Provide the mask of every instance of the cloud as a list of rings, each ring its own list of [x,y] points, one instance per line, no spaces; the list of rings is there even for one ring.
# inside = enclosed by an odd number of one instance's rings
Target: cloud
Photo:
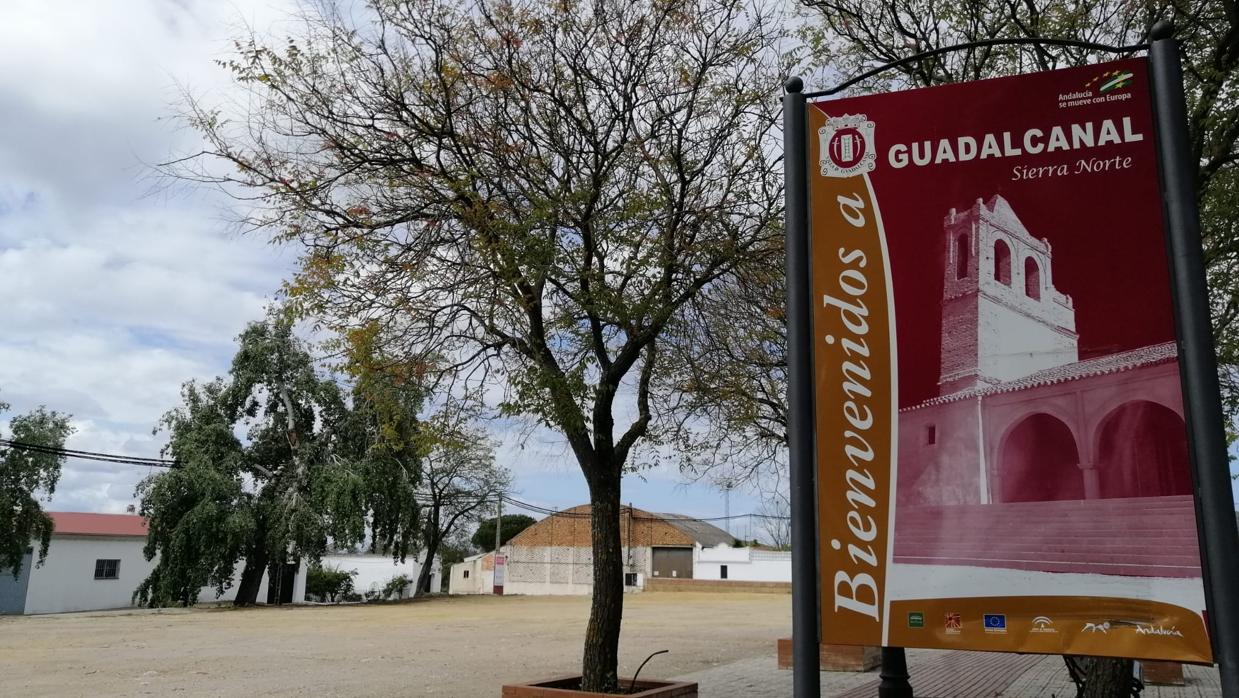
[[[51,3],[40,0],[9,0],[0,29],[0,63],[21,68],[0,73],[0,269],[0,398],[14,406],[6,418],[41,405],[74,415],[71,448],[154,457],[166,439],[150,433],[162,413],[177,405],[182,381],[225,374],[244,323],[261,318],[265,306],[292,265],[297,250],[273,248],[260,236],[238,236],[230,222],[229,202],[214,192],[181,185],[162,190],[149,165],[194,150],[197,137],[172,118],[184,89],[212,103],[245,103],[215,60],[228,56],[232,39],[250,28],[269,35],[297,29],[295,1],[132,0],[124,3]],[[498,442],[497,459],[516,473],[518,490],[533,502],[566,505],[587,500],[585,481],[564,438],[551,431],[504,419],[488,424]],[[69,460],[51,507],[63,510],[122,512],[148,468]],[[675,467],[665,464],[641,474],[650,482],[649,506],[669,511],[684,498]],[[631,394],[621,400],[631,410]]]
[[[260,1],[247,4],[189,1],[137,0],[125,3],[88,3],[69,6],[33,1],[6,4],[6,21],[0,25],[0,62],[23,69],[0,72],[0,294],[4,301],[0,353],[0,397],[19,414],[40,405],[73,415],[72,448],[145,456],[157,455],[163,439],[150,434],[160,415],[177,404],[180,384],[189,378],[208,378],[226,371],[235,338],[246,322],[259,318],[293,260],[293,253],[269,246],[259,237],[239,237],[228,224],[227,202],[207,192],[175,189],[153,197],[151,164],[193,147],[194,136],[169,119],[183,87],[223,98],[229,90],[228,75],[215,64],[244,23],[264,31],[290,19],[292,4]],[[123,511],[146,468],[69,460],[52,507],[86,511]]]

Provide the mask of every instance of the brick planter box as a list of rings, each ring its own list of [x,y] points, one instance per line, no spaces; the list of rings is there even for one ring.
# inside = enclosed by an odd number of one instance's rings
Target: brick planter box
[[[616,695],[581,691],[570,687],[579,685],[581,675],[567,675],[548,680],[524,684],[503,685],[502,690],[502,698],[593,698]],[[698,698],[698,684],[652,680],[637,680],[634,693],[624,694],[636,698]],[[621,678],[619,682],[622,689],[627,690],[632,678]]]
[[[878,666],[881,662],[880,648],[876,647],[821,644],[819,648],[820,654],[820,670],[825,671],[856,672],[866,672]],[[792,638],[781,638],[777,642],[778,669],[792,669],[793,663]]]
[[[1182,663],[1166,661],[1142,661],[1144,683],[1154,685],[1172,685],[1181,686],[1186,684]]]

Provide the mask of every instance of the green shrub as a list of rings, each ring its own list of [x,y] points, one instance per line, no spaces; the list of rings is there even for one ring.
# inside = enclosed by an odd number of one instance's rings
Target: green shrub
[[[335,567],[328,567],[316,566],[309,569],[306,580],[306,593],[334,603],[339,599],[344,600],[353,593],[353,577],[357,571],[345,571]]]
[[[394,596],[398,599],[403,598],[404,589],[414,581],[402,574],[394,577],[385,584],[382,593],[382,599],[390,598]]]

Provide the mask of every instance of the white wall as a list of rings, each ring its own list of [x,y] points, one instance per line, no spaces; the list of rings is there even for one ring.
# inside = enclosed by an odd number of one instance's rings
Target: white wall
[[[588,547],[552,546],[504,546],[507,557],[506,580],[504,586],[504,594],[543,595],[588,595],[592,593],[593,573],[592,550]],[[637,574],[637,585],[624,587],[626,592],[640,591],[651,572],[652,560],[651,547],[625,547],[623,551],[625,556],[624,572]]]
[[[791,555],[789,551],[777,551],[720,545],[712,548],[696,548],[694,552],[694,579],[721,580],[721,566],[726,565],[728,569],[728,581],[758,581],[791,582]]]
[[[25,613],[32,614],[114,609],[133,607],[132,596],[139,585],[153,570],[159,559],[145,560],[142,552],[146,539],[142,537],[119,537],[54,535],[44,565],[32,569],[27,595]],[[197,602],[229,602],[234,601],[244,562],[240,561],[234,572],[233,585],[218,599],[213,588],[202,588]],[[95,561],[99,559],[119,559],[118,580],[94,580]],[[303,603],[305,596],[306,565],[302,563],[294,583],[293,603]],[[268,590],[267,577],[265,572],[258,593],[259,603],[265,603]]]
[[[356,571],[354,578],[354,590],[361,595],[369,591],[382,591],[383,587],[394,577],[403,574],[412,581],[405,590],[404,597],[412,596],[422,565],[411,557],[403,563],[394,562],[391,556],[383,555],[357,554],[331,554],[323,556],[321,564],[325,567],[335,567],[347,572]],[[441,589],[441,568],[437,558],[432,565],[431,592],[438,593]]]
[[[131,607],[133,593],[154,567],[155,561],[146,561],[143,556],[144,537],[58,536],[52,538],[47,559],[42,566],[31,570],[25,610],[27,614],[110,609]],[[94,580],[96,559],[119,559],[118,580]]]
[[[202,587],[198,597],[198,603],[230,603],[235,601],[242,573],[245,568],[245,559],[240,559],[234,569],[232,585],[226,589],[222,595],[217,596],[215,587]],[[292,603],[304,603],[307,566],[303,560],[299,567],[294,583]],[[268,592],[268,573],[265,569],[256,596],[257,603],[262,604],[266,603]]]

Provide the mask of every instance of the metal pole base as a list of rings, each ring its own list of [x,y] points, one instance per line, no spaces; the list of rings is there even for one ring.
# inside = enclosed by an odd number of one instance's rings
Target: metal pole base
[[[878,691],[879,698],[913,698],[913,692],[909,680],[909,674],[907,669],[905,652],[903,648],[897,647],[881,647],[881,654],[882,663],[880,673],[881,681]]]

